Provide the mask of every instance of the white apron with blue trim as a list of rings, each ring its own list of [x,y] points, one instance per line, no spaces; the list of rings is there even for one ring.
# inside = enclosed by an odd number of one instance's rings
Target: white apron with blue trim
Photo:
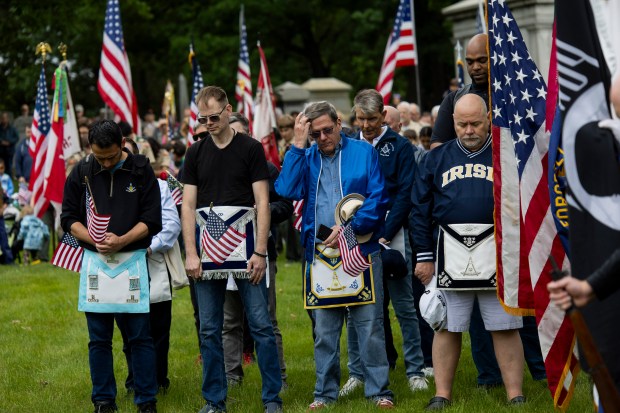
[[[129,252],[121,252],[107,256],[85,249],[80,274],[80,282],[78,304],[78,311],[102,313],[149,313],[149,277],[146,259],[146,250],[142,249]]]

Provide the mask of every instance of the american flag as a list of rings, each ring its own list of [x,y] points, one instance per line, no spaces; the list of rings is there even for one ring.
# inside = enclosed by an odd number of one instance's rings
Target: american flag
[[[129,60],[125,51],[119,1],[115,0],[108,0],[104,26],[103,43],[98,81],[98,90],[103,100],[114,112],[120,119],[129,123],[137,134],[141,134],[138,114],[137,101],[133,90]]]
[[[298,201],[293,201],[293,205],[294,209],[293,216],[294,218],[293,225],[296,231],[301,231],[302,223],[303,207],[304,203],[303,199]]]
[[[196,120],[199,112],[198,107],[195,101],[195,98],[198,93],[204,86],[203,78],[200,67],[196,58],[193,48],[193,44],[190,44],[189,60],[192,71],[193,83],[191,100],[190,113],[188,136],[187,137],[188,146],[194,143],[194,138],[193,138],[197,124]]]
[[[166,170],[160,174],[160,179],[165,180],[171,193],[173,199],[176,205],[181,205],[183,200],[183,184],[178,181],[175,177],[168,172]]]
[[[209,258],[215,263],[219,265],[223,264],[230,255],[240,244],[246,238],[246,234],[242,234],[233,228],[226,225],[225,221],[220,218],[213,210],[210,210],[207,218],[206,225],[202,234],[201,244],[203,249]]]
[[[93,198],[92,197],[87,187],[86,190],[86,199],[87,221],[87,228],[89,234],[95,243],[101,243],[105,239],[105,235],[108,230],[108,225],[112,215],[102,215],[97,213]]]
[[[392,88],[394,75],[396,67],[413,66],[417,64],[417,48],[414,30],[413,9],[413,0],[401,0],[398,9],[394,23],[393,29],[388,40],[384,55],[383,61],[376,90],[380,92],[384,99],[384,103],[388,104],[390,99]]]
[[[48,142],[47,136],[51,126],[49,105],[44,65],[42,65],[39,79],[37,87],[37,91],[33,121],[31,128],[31,135],[29,143],[29,151],[33,160],[31,170],[31,176],[29,188],[32,192],[33,203],[34,207],[34,213],[37,217],[41,217],[47,209],[49,202],[45,196],[45,183],[44,168]]]
[[[83,249],[76,238],[69,233],[65,233],[61,239],[60,243],[56,250],[52,259],[52,265],[72,271],[76,272],[80,272],[83,253]]]
[[[247,44],[247,37],[243,4],[240,11],[239,23],[240,41],[237,77],[237,82],[235,90],[235,98],[238,102],[237,111],[246,116],[252,126],[253,120],[253,98],[248,47]]]
[[[551,214],[549,191],[547,183],[549,135],[545,119],[547,87],[528,51],[516,22],[505,2],[493,0],[488,3],[491,98],[497,262],[498,295],[507,312],[514,314],[536,314],[541,347],[547,373],[548,384],[557,406],[563,406],[571,392],[574,377],[572,367],[576,366],[573,356],[574,335],[562,312],[550,302],[546,289],[552,267],[548,257],[553,256],[558,263],[565,263],[566,257]]]
[[[339,248],[342,261],[343,269],[346,273],[352,276],[357,276],[370,266],[367,259],[362,254],[354,232],[351,225],[349,224],[341,228],[339,233],[338,240]]]

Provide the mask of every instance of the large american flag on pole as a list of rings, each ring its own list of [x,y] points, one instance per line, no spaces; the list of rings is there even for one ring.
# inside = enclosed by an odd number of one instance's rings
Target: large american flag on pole
[[[80,272],[83,253],[83,249],[76,238],[69,233],[65,233],[61,239],[60,243],[54,254],[52,261],[52,265],[72,271],[76,272]]]
[[[235,98],[238,102],[237,111],[246,116],[250,123],[251,127],[253,122],[253,97],[249,57],[246,28],[244,14],[244,8],[242,4],[239,19],[239,31],[240,41],[238,65],[237,78],[237,83],[235,89]]]
[[[188,146],[194,143],[194,136],[197,125],[198,107],[195,101],[195,98],[199,91],[204,87],[204,83],[202,73],[193,49],[193,44],[190,44],[189,60],[192,71],[193,84],[192,91],[190,109],[189,129],[187,138]]]
[[[370,266],[366,257],[362,254],[354,232],[351,225],[348,224],[340,228],[338,238],[338,242],[340,254],[344,271],[351,276],[358,276]]]
[[[87,223],[87,228],[89,234],[95,243],[101,243],[105,239],[105,235],[108,230],[108,225],[112,215],[104,215],[97,213],[94,201],[87,186],[85,193],[86,199]]]
[[[202,233],[201,240],[202,248],[210,259],[215,263],[219,265],[223,264],[230,255],[240,244],[247,237],[230,226],[226,225],[225,221],[221,218],[211,209],[208,215],[205,226]]]
[[[31,135],[29,143],[29,151],[33,160],[31,170],[31,176],[29,188],[32,192],[32,200],[34,209],[34,213],[37,217],[41,217],[47,209],[49,202],[45,196],[45,182],[44,169],[48,143],[47,136],[51,126],[49,105],[44,65],[42,65],[38,83],[33,120],[31,128]]]
[[[119,0],[108,0],[106,11],[103,36],[103,43],[98,81],[98,90],[103,100],[114,112],[120,119],[129,123],[135,133],[141,134],[136,97],[132,86],[131,69],[124,45],[123,34],[120,12]]]
[[[398,9],[394,23],[393,29],[388,40],[384,55],[383,61],[376,90],[380,92],[384,99],[384,103],[388,104],[390,99],[392,88],[394,75],[396,67],[409,66],[413,66],[417,64],[417,48],[414,30],[413,11],[413,0],[401,0]]]
[[[547,89],[544,81],[528,51],[516,22],[504,1],[491,0],[488,4],[488,11],[492,126],[498,295],[506,311],[513,314],[529,315],[536,314],[542,353],[546,367],[548,383],[556,406],[567,406],[574,384],[575,360],[573,355],[574,334],[562,311],[549,302],[546,286],[550,279],[551,264],[549,256],[566,266],[567,260],[551,213],[549,191],[547,183],[549,133],[546,129],[545,117]]]

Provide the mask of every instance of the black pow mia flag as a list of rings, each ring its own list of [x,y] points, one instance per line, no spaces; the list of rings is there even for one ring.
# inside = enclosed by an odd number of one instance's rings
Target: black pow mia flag
[[[556,2],[557,53],[560,90],[560,106],[563,122],[562,133],[565,155],[565,168],[568,184],[568,196],[570,228],[571,271],[573,276],[584,279],[605,262],[616,249],[620,248],[620,174],[618,159],[618,147],[611,130],[599,126],[599,121],[611,118],[608,99],[610,84],[610,74],[599,41],[590,0],[562,0]],[[620,389],[620,359],[617,355],[617,345],[620,334],[616,324],[620,310],[620,293],[616,293],[603,301],[594,302],[582,311],[602,356],[616,382],[616,387]]]

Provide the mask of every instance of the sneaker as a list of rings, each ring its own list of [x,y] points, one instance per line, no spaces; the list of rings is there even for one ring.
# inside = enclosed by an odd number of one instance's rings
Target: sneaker
[[[115,403],[113,402],[95,402],[94,405],[94,413],[113,413],[117,412],[117,407]]]
[[[278,403],[273,402],[265,404],[265,408],[264,413],[281,413],[283,412],[282,405]]]
[[[206,405],[201,408],[198,413],[222,413],[222,411],[215,408],[209,405]]]
[[[422,373],[423,372],[425,377],[429,378],[430,377],[434,377],[434,371],[433,367],[426,367],[422,369]]]
[[[318,400],[314,400],[309,406],[307,410],[308,411],[310,411],[319,410],[327,407],[327,404],[325,402]]]
[[[393,409],[394,407],[394,403],[391,399],[383,397],[382,397],[375,399],[375,401],[374,401],[376,405],[379,409]]]
[[[156,404],[156,402],[148,402],[138,405],[138,413],[157,413]]]
[[[358,388],[362,387],[364,386],[364,382],[358,378],[356,377],[351,376],[340,390],[339,395],[341,397],[347,396]]]
[[[234,388],[239,387],[241,386],[243,382],[243,378],[241,377],[233,376],[229,376],[231,377],[227,377],[227,384],[229,388]]]
[[[409,387],[412,392],[415,392],[421,390],[427,390],[428,388],[428,382],[426,378],[421,376],[413,376],[408,379],[408,381]]]

